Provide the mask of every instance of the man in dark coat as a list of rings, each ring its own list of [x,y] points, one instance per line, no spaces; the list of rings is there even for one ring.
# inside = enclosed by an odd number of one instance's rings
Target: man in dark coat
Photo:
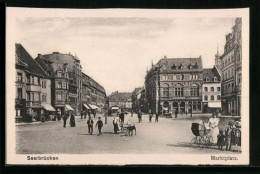
[[[178,109],[176,109],[175,112],[175,118],[177,118],[178,113]]]
[[[140,110],[139,110],[138,115],[138,119],[140,124],[142,121],[142,114]]]
[[[101,128],[102,130],[103,124],[103,123],[101,119],[101,117],[99,117],[97,122],[96,125],[97,126],[99,131],[99,135],[103,134],[102,133]]]
[[[66,124],[68,117],[69,117],[68,112],[66,112],[63,117],[63,122],[64,120],[63,127],[66,128]]]
[[[86,119],[87,111],[86,109],[83,114],[84,114],[84,119]]]
[[[83,119],[83,109],[81,112],[81,119]]]
[[[155,122],[157,122],[158,124],[159,113],[156,113]]]
[[[71,112],[70,123],[71,128],[72,127],[76,127],[75,119],[75,115],[72,113]]]
[[[88,126],[88,132],[91,136],[93,133],[93,126],[94,122],[90,116],[87,122]]]
[[[124,117],[124,112],[121,112],[120,115],[120,120],[122,124],[124,124],[124,120],[125,116]]]

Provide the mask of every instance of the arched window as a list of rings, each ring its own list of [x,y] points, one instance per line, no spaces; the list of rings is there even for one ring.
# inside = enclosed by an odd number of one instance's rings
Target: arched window
[[[184,89],[183,86],[181,84],[177,84],[176,86],[175,84],[174,91],[174,96],[177,97],[182,97],[184,95],[184,91],[183,93]]]
[[[163,97],[169,97],[169,85],[165,83],[163,89]]]
[[[199,96],[199,89],[198,85],[194,84],[193,84],[190,90],[190,96]]]

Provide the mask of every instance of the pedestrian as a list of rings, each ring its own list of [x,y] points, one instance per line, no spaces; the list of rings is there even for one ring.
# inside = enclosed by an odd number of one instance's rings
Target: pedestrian
[[[81,119],[83,119],[83,109],[81,112]]]
[[[149,122],[152,122],[152,117],[153,115],[150,109],[149,112]]]
[[[139,110],[138,115],[138,119],[140,124],[142,121],[142,114],[140,110]]]
[[[70,122],[70,126],[72,127],[76,127],[75,118],[75,117],[74,113],[71,113]]]
[[[114,131],[115,134],[117,134],[118,129],[119,131],[118,124],[118,117],[115,117],[113,121]]]
[[[190,105],[190,116],[192,119],[192,105]]]
[[[133,110],[131,110],[131,117],[133,117]]]
[[[28,123],[31,124],[32,124],[32,121],[33,119],[31,114],[28,114],[28,118],[26,119],[28,119]]]
[[[156,113],[155,122],[157,122],[158,124],[159,113]]]
[[[94,120],[96,115],[96,110],[93,110]]]
[[[93,133],[93,126],[94,122],[90,116],[87,122],[88,128],[88,132],[91,136]]]
[[[98,127],[99,135],[103,134],[102,133],[102,130],[101,130],[103,126],[103,121],[102,123],[101,117],[99,117],[97,123],[96,122],[96,127]]]
[[[175,109],[175,118],[177,118],[178,113],[178,109]]]
[[[63,127],[66,128],[66,123],[69,116],[67,111],[66,113],[65,111],[64,117],[63,115],[63,119],[64,123],[63,121]]]
[[[89,109],[88,111],[88,117],[92,116],[91,115],[91,113]],[[85,117],[84,119],[86,119]],[[86,118],[86,115],[85,116]]]
[[[121,124],[124,124],[124,119],[125,117],[124,112],[121,112],[120,116],[120,120]]]
[[[61,119],[61,112],[58,108],[57,112],[57,116],[59,122]]]

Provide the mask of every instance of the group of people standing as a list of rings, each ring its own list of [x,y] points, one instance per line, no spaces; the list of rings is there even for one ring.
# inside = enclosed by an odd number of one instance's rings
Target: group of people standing
[[[92,118],[93,117],[89,117],[89,119],[87,121],[88,128],[88,132],[91,136],[93,133],[93,128],[94,122]],[[101,117],[98,117],[98,121],[97,121],[95,126],[98,127],[99,135],[103,134],[102,133],[103,121],[102,122]]]
[[[80,116],[81,114],[81,119],[83,119],[83,116],[85,120],[88,114],[88,117],[92,116],[91,115],[91,110],[83,110],[85,111],[81,111]],[[95,119],[96,113],[96,111],[94,110],[93,109],[92,113]]]
[[[114,133],[117,134],[117,133],[120,129],[120,125],[123,125],[124,123],[125,116],[125,112],[121,111],[121,112],[117,114],[117,116],[113,119]]]
[[[75,117],[75,113],[74,115],[73,111],[65,111],[65,113],[62,118],[63,120],[63,127],[66,128],[67,120],[70,119],[70,126],[72,127],[76,127]]]

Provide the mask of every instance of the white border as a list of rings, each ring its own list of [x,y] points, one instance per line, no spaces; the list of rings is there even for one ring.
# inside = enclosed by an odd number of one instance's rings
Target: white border
[[[6,60],[6,114],[6,135],[7,139],[6,144],[6,163],[9,164],[66,164],[70,165],[89,164],[115,165],[134,164],[185,164],[189,165],[208,164],[212,164],[217,165],[221,164],[228,165],[249,165],[249,8],[237,9],[205,10],[157,10],[129,9],[62,9],[50,9],[28,8],[14,8],[7,7],[6,15],[7,19]],[[220,156],[227,156],[229,155],[217,154],[148,154],[137,155],[129,154],[113,154],[91,155],[88,154],[80,155],[44,154],[46,156],[59,156],[59,161],[30,161],[26,160],[27,155],[17,155],[15,149],[15,124],[12,115],[15,115],[15,101],[15,84],[15,38],[18,33],[15,32],[15,19],[20,18],[33,17],[37,18],[44,17],[141,17],[156,18],[161,17],[165,18],[169,17],[180,18],[193,18],[204,17],[211,18],[242,17],[242,40],[243,44],[242,51],[242,79],[243,79],[241,103],[242,109],[242,154],[234,154],[230,155],[238,158],[237,161],[211,161],[211,155]]]

